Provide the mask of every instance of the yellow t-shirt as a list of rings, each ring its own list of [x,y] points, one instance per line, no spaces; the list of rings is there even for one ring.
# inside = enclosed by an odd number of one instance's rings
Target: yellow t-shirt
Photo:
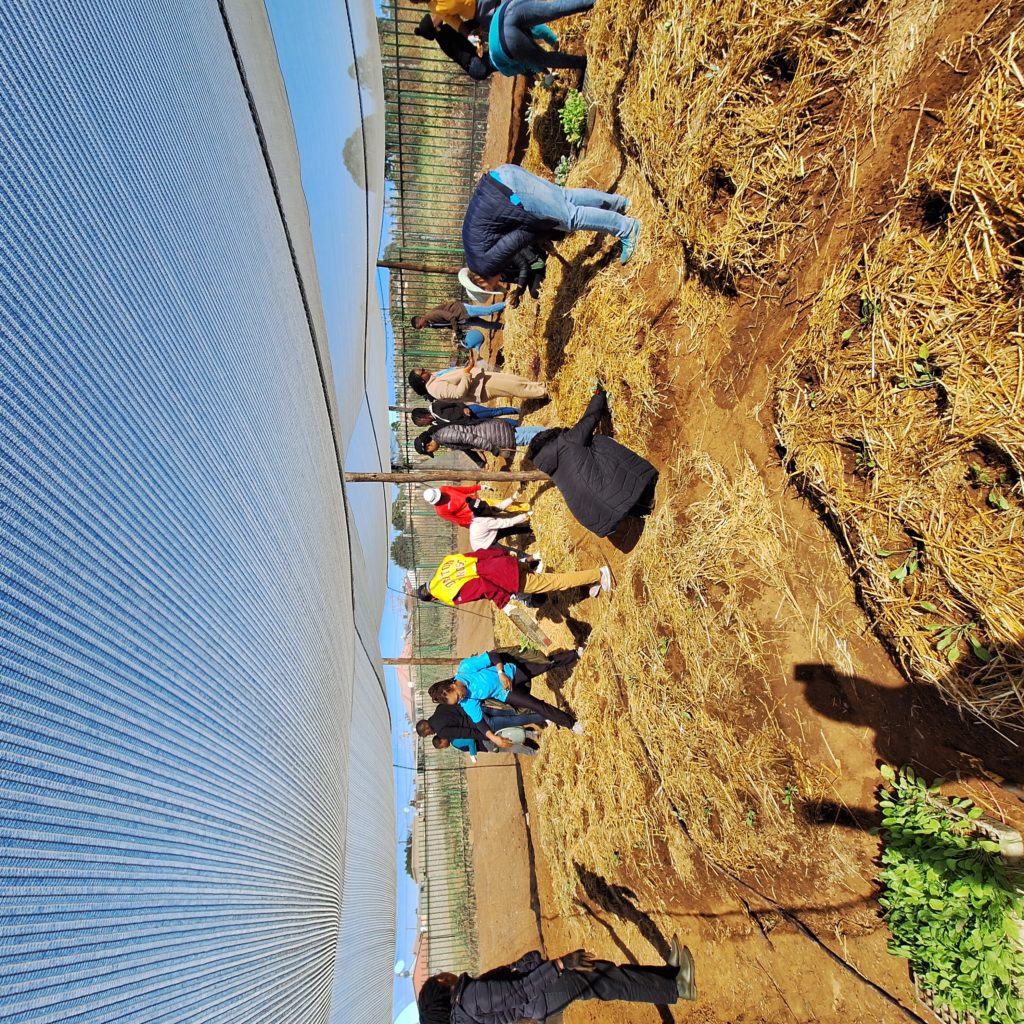
[[[459,30],[463,22],[471,20],[476,16],[476,0],[431,0],[428,6],[433,13],[442,18],[444,22],[457,31]]]

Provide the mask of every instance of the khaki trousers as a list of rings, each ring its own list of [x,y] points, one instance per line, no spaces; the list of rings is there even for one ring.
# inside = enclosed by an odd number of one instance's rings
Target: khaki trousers
[[[503,396],[528,399],[535,398],[544,398],[548,393],[545,385],[513,374],[500,372],[485,371],[483,378],[478,389],[482,400]]]
[[[573,572],[555,573],[544,572],[540,574],[523,572],[521,582],[521,591],[527,593],[548,593],[592,585],[600,582],[600,569]]]

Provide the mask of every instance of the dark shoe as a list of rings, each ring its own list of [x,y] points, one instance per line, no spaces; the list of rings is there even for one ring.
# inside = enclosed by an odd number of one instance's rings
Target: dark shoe
[[[694,1001],[697,997],[697,988],[694,975],[694,962],[688,947],[682,946],[679,971],[676,977],[677,994],[680,1000]]]
[[[673,934],[671,941],[670,951],[666,959],[667,966],[679,968],[682,960],[682,947],[676,934]]]

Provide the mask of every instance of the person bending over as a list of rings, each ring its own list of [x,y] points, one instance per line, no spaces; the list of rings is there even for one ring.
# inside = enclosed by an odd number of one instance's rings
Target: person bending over
[[[429,695],[436,704],[459,705],[474,724],[482,721],[484,713],[483,701],[490,699],[503,701],[513,707],[544,715],[545,719],[558,726],[582,733],[582,727],[572,715],[533,696],[530,689],[533,678],[554,668],[572,666],[580,659],[580,650],[554,652],[544,664],[530,663],[496,651],[486,652],[464,659],[459,664],[453,678],[434,683],[428,690]]]
[[[420,1024],[510,1024],[519,1020],[545,1021],[578,1000],[625,1001],[664,1005],[697,998],[694,963],[690,951],[673,935],[669,957],[664,966],[620,965],[596,959],[587,951],[580,949],[551,960],[545,960],[538,951],[532,951],[513,963],[493,970],[477,978],[445,972],[428,978],[421,989],[417,1000]]]
[[[599,387],[578,423],[570,429],[555,428],[537,434],[527,449],[526,459],[549,476],[561,493],[571,513],[586,529],[601,537],[610,535],[628,515],[643,517],[652,511],[658,471],[650,462],[609,437],[595,434],[601,419],[608,407],[606,393]]]
[[[545,573],[536,571],[536,562],[522,561],[499,546],[464,554],[452,553],[442,560],[429,583],[420,585],[416,591],[417,597],[424,602],[438,601],[444,604],[460,606],[478,600],[491,600],[499,609],[511,611],[509,603],[517,593],[544,594],[589,586],[589,596],[596,597],[601,591],[609,591],[613,584],[609,566],[575,572]]]
[[[519,283],[528,276],[536,245],[545,243],[553,233],[566,233],[582,230],[610,234],[622,241],[621,263],[628,262],[635,250],[640,231],[640,221],[625,215],[630,203],[628,198],[591,189],[567,189],[537,176],[514,164],[505,164],[481,176],[464,215],[462,238],[467,267],[491,290],[497,290],[503,278]]]

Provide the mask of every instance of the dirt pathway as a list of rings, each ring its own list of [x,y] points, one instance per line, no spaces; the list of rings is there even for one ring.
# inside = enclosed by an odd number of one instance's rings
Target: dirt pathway
[[[736,298],[719,329],[665,364],[671,404],[655,430],[664,458],[681,444],[707,453],[732,472],[752,460],[774,501],[785,549],[783,580],[764,580],[759,592],[748,594],[749,608],[770,638],[770,681],[780,724],[799,749],[834,772],[833,799],[799,807],[807,828],[841,830],[836,865],[820,865],[812,885],[803,871],[781,872],[769,887],[750,888],[744,880],[707,873],[689,888],[666,875],[655,907],[631,890],[627,862],[612,881],[580,867],[576,915],[554,915],[550,880],[540,854],[536,864],[546,948],[553,954],[585,942],[602,956],[644,962],[664,954],[674,929],[690,943],[698,959],[702,997],[699,1004],[661,1011],[662,1020],[770,1022],[787,1021],[883,1022],[931,1019],[915,999],[904,962],[886,953],[888,935],[873,897],[875,799],[880,761],[915,765],[926,775],[958,779],[979,804],[1018,823],[1024,820],[1024,803],[998,785],[999,777],[1021,774],[1021,750],[981,724],[964,721],[928,688],[907,684],[871,631],[834,539],[813,508],[793,491],[772,430],[769,398],[773,369],[802,325],[827,268],[842,251],[855,247],[881,210],[888,209],[913,147],[922,146],[941,123],[941,112],[970,79],[934,57],[894,102],[858,155],[856,175],[844,181],[820,181],[800,198],[805,226],[797,237],[790,278],[773,298]],[[978,24],[988,7],[971,1],[940,18],[929,53]],[[652,1021],[649,1008],[580,1006],[570,1010],[571,1021]],[[489,936],[488,964],[516,954],[529,945],[528,929]],[[625,556],[610,544],[577,531],[572,538],[581,562],[597,557],[620,564]],[[605,126],[596,125],[590,146],[604,146],[609,178],[618,176],[621,159]],[[536,813],[532,767],[523,770],[531,812]]]

